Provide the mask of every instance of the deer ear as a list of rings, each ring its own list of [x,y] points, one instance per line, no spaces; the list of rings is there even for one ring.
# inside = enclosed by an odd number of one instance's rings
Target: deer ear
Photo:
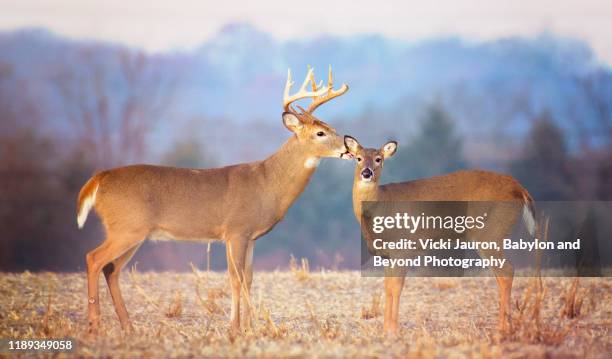
[[[388,158],[392,156],[396,153],[397,147],[397,142],[395,141],[391,141],[387,143],[381,148],[382,155],[383,153],[384,158]]]
[[[347,150],[353,154],[356,154],[362,147],[356,139],[350,136],[346,135],[344,137],[344,143]]]
[[[300,130],[303,126],[303,124],[301,120],[293,113],[289,112],[285,112],[282,116],[283,122],[284,124],[290,131],[295,133]]]

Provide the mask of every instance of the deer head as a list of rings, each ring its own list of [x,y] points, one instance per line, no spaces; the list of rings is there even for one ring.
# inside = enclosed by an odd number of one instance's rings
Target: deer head
[[[355,174],[355,181],[360,181],[360,183],[365,184],[371,183],[376,184],[378,183],[383,166],[384,160],[394,155],[397,149],[397,141],[392,141],[388,142],[379,149],[369,148],[363,148],[356,139],[350,136],[344,136],[344,142],[347,150],[356,160],[357,164]]]
[[[306,77],[297,93],[290,95],[291,88],[294,83],[289,69],[283,99],[283,123],[290,131],[294,133],[300,143],[307,147],[310,155],[316,159],[323,157],[338,157],[346,159],[352,158],[351,154],[347,151],[342,137],[338,135],[333,127],[312,115],[315,109],[334,98],[340,96],[348,91],[348,87],[345,83],[337,90],[333,90],[333,81],[331,67],[330,65],[328,77],[328,84],[322,87],[322,82],[317,85],[314,76],[314,70],[310,67]],[[312,98],[312,102],[306,110],[299,106],[299,112],[294,109],[291,104],[296,101],[305,98]],[[311,86],[310,92],[307,88],[310,82]]]

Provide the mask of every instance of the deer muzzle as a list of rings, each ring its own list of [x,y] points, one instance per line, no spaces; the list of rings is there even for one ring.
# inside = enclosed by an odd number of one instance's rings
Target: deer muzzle
[[[370,168],[365,168],[361,173],[361,177],[362,181],[368,182],[372,181],[374,173],[373,172]]]
[[[344,159],[349,160],[354,158],[353,154],[346,150],[345,152],[341,153],[339,157],[342,159]]]

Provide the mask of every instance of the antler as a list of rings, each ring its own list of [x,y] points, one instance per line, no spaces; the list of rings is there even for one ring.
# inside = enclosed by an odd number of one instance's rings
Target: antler
[[[290,105],[297,100],[305,98],[312,98],[313,101],[306,112],[311,113],[322,104],[345,93],[348,89],[347,85],[343,84],[339,90],[333,90],[333,83],[331,65],[329,68],[328,82],[328,86],[322,86],[322,80],[317,86],[314,76],[314,69],[309,67],[305,80],[297,93],[291,96],[289,94],[291,88],[294,83],[292,80],[291,71],[289,68],[288,75],[284,93],[283,102],[285,112],[286,111],[293,111]],[[312,84],[312,91],[308,91],[306,88],[309,82]]]
[[[309,67],[309,69],[305,79],[299,90],[296,94],[290,96],[289,93],[291,88],[294,83],[292,79],[291,72],[290,68],[288,71],[287,80],[285,87],[283,101],[284,111],[291,111],[291,103],[304,98],[315,98],[323,94],[326,89],[321,89],[317,92],[316,88],[311,92],[307,91],[306,87],[310,81],[314,78],[314,69]]]
[[[342,95],[347,92],[349,88],[348,85],[344,84],[337,90],[333,90],[333,83],[332,68],[330,64],[328,72],[328,82],[327,86],[321,88],[322,82],[317,86],[314,78],[314,74],[311,75],[312,77],[311,81],[313,86],[313,91],[318,88],[321,90],[325,90],[323,94],[313,98],[313,101],[308,108],[307,112],[311,113],[322,104],[327,102],[337,97]]]

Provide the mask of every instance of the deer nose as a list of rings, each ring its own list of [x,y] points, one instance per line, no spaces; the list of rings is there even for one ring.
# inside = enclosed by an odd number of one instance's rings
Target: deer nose
[[[370,179],[373,175],[373,173],[371,169],[369,168],[365,168],[361,173],[362,178],[365,179]]]

